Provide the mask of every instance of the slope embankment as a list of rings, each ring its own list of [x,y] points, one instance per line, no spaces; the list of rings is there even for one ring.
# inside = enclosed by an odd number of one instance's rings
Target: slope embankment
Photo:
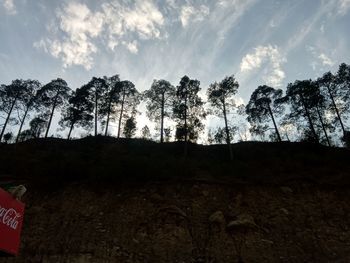
[[[206,146],[190,145],[187,159],[182,158],[182,144],[163,145],[140,141],[115,141],[111,139],[101,138],[97,141],[91,139],[69,142],[58,140],[29,142],[17,146],[5,145],[0,148],[1,173],[12,180],[25,183],[29,191],[22,200],[27,204],[20,253],[17,258],[0,258],[1,262],[350,262],[350,226],[349,155],[347,150],[304,144],[285,143],[279,144],[257,143],[245,143],[234,145],[235,161],[228,161],[226,148],[221,146]]]

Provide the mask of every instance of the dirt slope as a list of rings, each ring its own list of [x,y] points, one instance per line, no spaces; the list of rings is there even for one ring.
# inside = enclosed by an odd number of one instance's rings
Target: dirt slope
[[[112,138],[88,138],[80,141],[48,140],[32,141],[18,145],[0,145],[0,183],[20,182],[26,184],[28,192],[24,199],[26,210],[20,253],[18,258],[0,258],[1,262],[195,262],[350,262],[350,151],[343,149],[322,147],[315,145],[291,143],[272,144],[264,143],[244,143],[233,145],[235,158],[231,163],[227,158],[227,148],[223,146],[210,146],[190,145],[188,159],[183,159],[183,145],[175,143],[162,145],[140,141],[117,141]]]
[[[232,186],[193,182],[151,183],[145,185],[125,185],[117,187],[93,189],[89,186],[71,185],[59,191],[45,194],[31,192],[25,199],[27,206],[20,257],[0,260],[1,263],[6,262],[239,262],[239,258],[244,262],[350,262],[350,193],[345,189],[324,188],[307,185],[297,185],[284,187],[276,186]]]

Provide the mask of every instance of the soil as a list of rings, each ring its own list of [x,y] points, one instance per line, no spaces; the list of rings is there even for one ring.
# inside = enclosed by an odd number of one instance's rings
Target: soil
[[[1,258],[0,263],[21,262],[350,262],[350,192],[338,186],[327,187],[302,183],[286,185],[244,185],[192,180],[194,181],[150,182],[143,184],[129,184],[98,186],[74,183],[52,192],[41,189],[30,189],[24,199],[26,210],[19,257],[14,258]]]

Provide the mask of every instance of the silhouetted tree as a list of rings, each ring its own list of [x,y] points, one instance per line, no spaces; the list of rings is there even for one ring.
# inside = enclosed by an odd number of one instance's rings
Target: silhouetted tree
[[[141,129],[141,138],[144,139],[149,140],[151,137],[151,135],[149,127],[146,125]]]
[[[42,117],[43,116],[37,116],[31,120],[29,124],[30,128],[21,132],[20,139],[20,141],[22,141],[33,138],[40,138],[41,135],[47,126],[47,120],[46,122],[47,117],[46,116]]]
[[[331,104],[329,108],[329,110],[337,116],[336,120],[338,121],[342,130],[344,136],[346,132],[343,120],[342,121],[341,113],[340,109],[342,108],[341,105],[337,105],[337,101],[339,101],[343,100],[344,96],[344,90],[340,89],[343,87],[336,82],[338,82],[336,76],[335,76],[330,72],[326,72],[322,77],[317,80],[317,82],[321,90],[323,90],[325,94],[327,94],[330,100]]]
[[[312,86],[314,85],[311,80],[306,80],[300,81],[298,80],[293,83],[290,83],[287,87],[286,96],[276,100],[276,104],[284,103],[288,103],[290,110],[290,114],[286,117],[297,121],[302,117],[306,118],[306,120],[309,125],[310,130],[312,134],[313,140],[319,144],[319,138],[315,128],[315,124],[311,115],[312,114],[311,109],[314,105],[310,99],[310,91]]]
[[[265,141],[266,139],[266,134],[270,129],[268,125],[266,124],[254,123],[254,124],[250,126],[249,131],[251,135],[256,136],[262,141]]]
[[[176,94],[173,106],[173,115],[177,123],[176,128],[176,133],[175,135],[177,140],[185,140],[185,149],[184,154],[186,158],[187,154],[187,145],[188,141],[197,141],[199,132],[203,130],[204,126],[201,121],[206,115],[206,114],[203,108],[203,102],[199,96],[197,95],[200,90],[200,82],[197,80],[193,80],[186,76],[181,79],[180,83],[176,89]]]
[[[213,142],[218,143],[216,144],[221,144],[226,143],[227,145],[227,132],[226,128],[219,128],[221,127],[217,128],[213,136]],[[234,138],[233,137],[238,128],[233,126],[229,126],[231,127],[228,127],[228,130],[230,138]]]
[[[37,93],[41,86],[40,82],[36,80],[25,80],[23,84],[23,92],[21,96],[18,101],[16,108],[19,113],[19,118],[20,126],[17,135],[16,140],[16,144],[19,140],[19,138],[22,131],[23,126],[27,117],[28,117],[30,111],[34,108],[38,108],[37,101]]]
[[[136,121],[134,117],[131,117],[127,119],[124,127],[124,131],[123,132],[125,137],[127,138],[131,138],[135,135],[136,131]]]
[[[71,136],[73,130],[76,125],[83,127],[92,127],[91,122],[93,118],[94,103],[89,99],[89,90],[87,86],[82,87],[77,89],[69,99],[69,104],[63,109],[62,114],[61,120],[59,121],[59,125],[64,128],[67,127],[69,128],[69,131],[67,139],[69,140]]]
[[[62,79],[58,78],[58,79],[53,80],[47,84],[42,87],[37,93],[37,98],[39,105],[45,109],[51,108],[47,125],[47,128],[45,134],[45,138],[47,138],[51,125],[55,110],[61,108],[67,102],[69,97],[70,97],[71,91],[66,82]]]
[[[119,115],[118,130],[117,137],[120,138],[120,134],[122,125],[122,122],[123,118],[130,118],[130,116],[133,116],[136,112],[136,108],[140,101],[140,98],[139,93],[136,89],[134,84],[132,82],[128,81],[120,81],[116,87],[116,91],[119,97],[120,98],[118,102],[119,110]]]
[[[6,118],[4,123],[3,124],[2,129],[0,135],[0,143],[5,132],[8,122],[10,121],[11,115],[17,102],[22,96],[25,90],[25,81],[23,80],[17,80],[19,79],[12,81],[13,82],[9,85],[1,85],[0,90],[0,110],[6,113]]]
[[[231,161],[233,158],[233,154],[231,146],[231,142],[230,129],[233,127],[229,127],[227,117],[232,111],[236,106],[234,98],[238,90],[239,86],[238,82],[235,80],[234,75],[227,77],[219,83],[215,83],[211,84],[207,92],[208,97],[208,101],[212,107],[211,112],[216,115],[224,118],[225,125],[226,141],[227,145],[228,143],[230,157]]]
[[[171,134],[172,130],[171,128],[164,128],[164,132],[165,142],[170,142],[171,138]]]
[[[336,75],[336,83],[339,87],[340,89],[345,91],[345,96],[344,100],[348,103],[346,104],[350,104],[350,65],[343,63],[339,66],[339,68]],[[347,105],[348,107],[350,106],[348,105]]]
[[[120,101],[120,89],[121,91],[120,85],[122,84],[120,80],[119,75],[114,75],[116,76],[108,77],[110,78],[104,77],[104,78],[106,85],[106,90],[104,94],[104,97],[99,108],[99,113],[100,117],[104,118],[106,115],[105,126],[105,136],[109,135],[108,134],[109,124],[111,120],[114,120],[114,118],[116,111],[116,106]]]
[[[164,120],[166,117],[170,117],[171,111],[171,107],[172,107],[175,94],[175,89],[168,81],[164,80],[154,80],[154,81],[150,89],[144,92],[144,98],[146,99],[147,115],[151,120],[156,122],[160,122],[160,142],[163,143],[164,139]]]
[[[308,99],[311,111],[314,111],[314,114],[318,120],[320,124],[326,140],[328,146],[331,146],[331,144],[329,136],[327,130],[329,128],[331,128],[331,126],[327,124],[326,119],[325,113],[329,110],[329,108],[326,102],[326,100],[323,94],[322,94],[317,82],[311,82],[309,86],[308,87]]]
[[[265,85],[263,86],[259,86],[252,94],[249,102],[246,107],[246,112],[248,116],[248,120],[251,125],[257,127],[262,124],[269,120],[271,120],[274,126],[275,131],[278,141],[282,141],[280,133],[276,123],[275,114],[281,114],[285,108],[280,104],[274,102],[282,97],[282,90],[278,89],[277,90],[271,87]]]
[[[13,136],[12,132],[9,132],[5,134],[4,135],[3,137],[5,142],[7,145],[11,140],[13,137]]]
[[[82,89],[87,91],[88,94],[86,102],[93,105],[94,119],[94,136],[97,136],[98,132],[98,120],[99,120],[103,119],[104,115],[102,116],[98,115],[101,113],[100,109],[105,102],[106,92],[108,91],[108,87],[106,81],[106,79],[93,77],[89,82],[82,87]],[[86,107],[89,108],[89,105]],[[104,114],[107,112],[103,112]]]

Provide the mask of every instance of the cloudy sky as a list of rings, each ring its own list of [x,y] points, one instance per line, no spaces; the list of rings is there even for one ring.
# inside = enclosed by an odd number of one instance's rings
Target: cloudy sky
[[[284,87],[288,82],[298,78],[314,77],[327,70],[335,70],[340,62],[350,62],[350,37],[349,33],[350,17],[350,0],[304,1],[289,0],[196,0],[144,0],[128,1],[124,0],[106,1],[79,0],[73,1],[22,0],[0,0],[0,78],[2,83],[6,83],[15,78],[34,78],[45,82],[57,77],[64,77],[73,88],[80,86],[94,76],[112,75],[118,73],[123,78],[132,80],[141,91],[148,88],[154,78],[165,78],[176,84],[184,74],[200,80],[204,89],[213,81],[222,79],[225,75],[235,74],[241,85],[241,94],[244,98],[259,84],[266,84]]]
[[[0,0],[0,82],[6,84],[16,78],[34,78],[44,83],[61,76],[74,89],[89,81],[92,76],[99,76],[120,74],[121,78],[132,80],[140,91],[149,88],[153,79],[164,78],[176,85],[184,74],[201,81],[203,91],[211,82],[220,80],[227,75],[235,74],[240,84],[240,96],[246,102],[251,93],[258,85],[263,84],[284,88],[286,84],[297,79],[314,78],[329,70],[335,71],[341,62],[350,63],[350,0],[137,0],[133,1],[121,0],[65,0],[61,1],[47,0]]]

